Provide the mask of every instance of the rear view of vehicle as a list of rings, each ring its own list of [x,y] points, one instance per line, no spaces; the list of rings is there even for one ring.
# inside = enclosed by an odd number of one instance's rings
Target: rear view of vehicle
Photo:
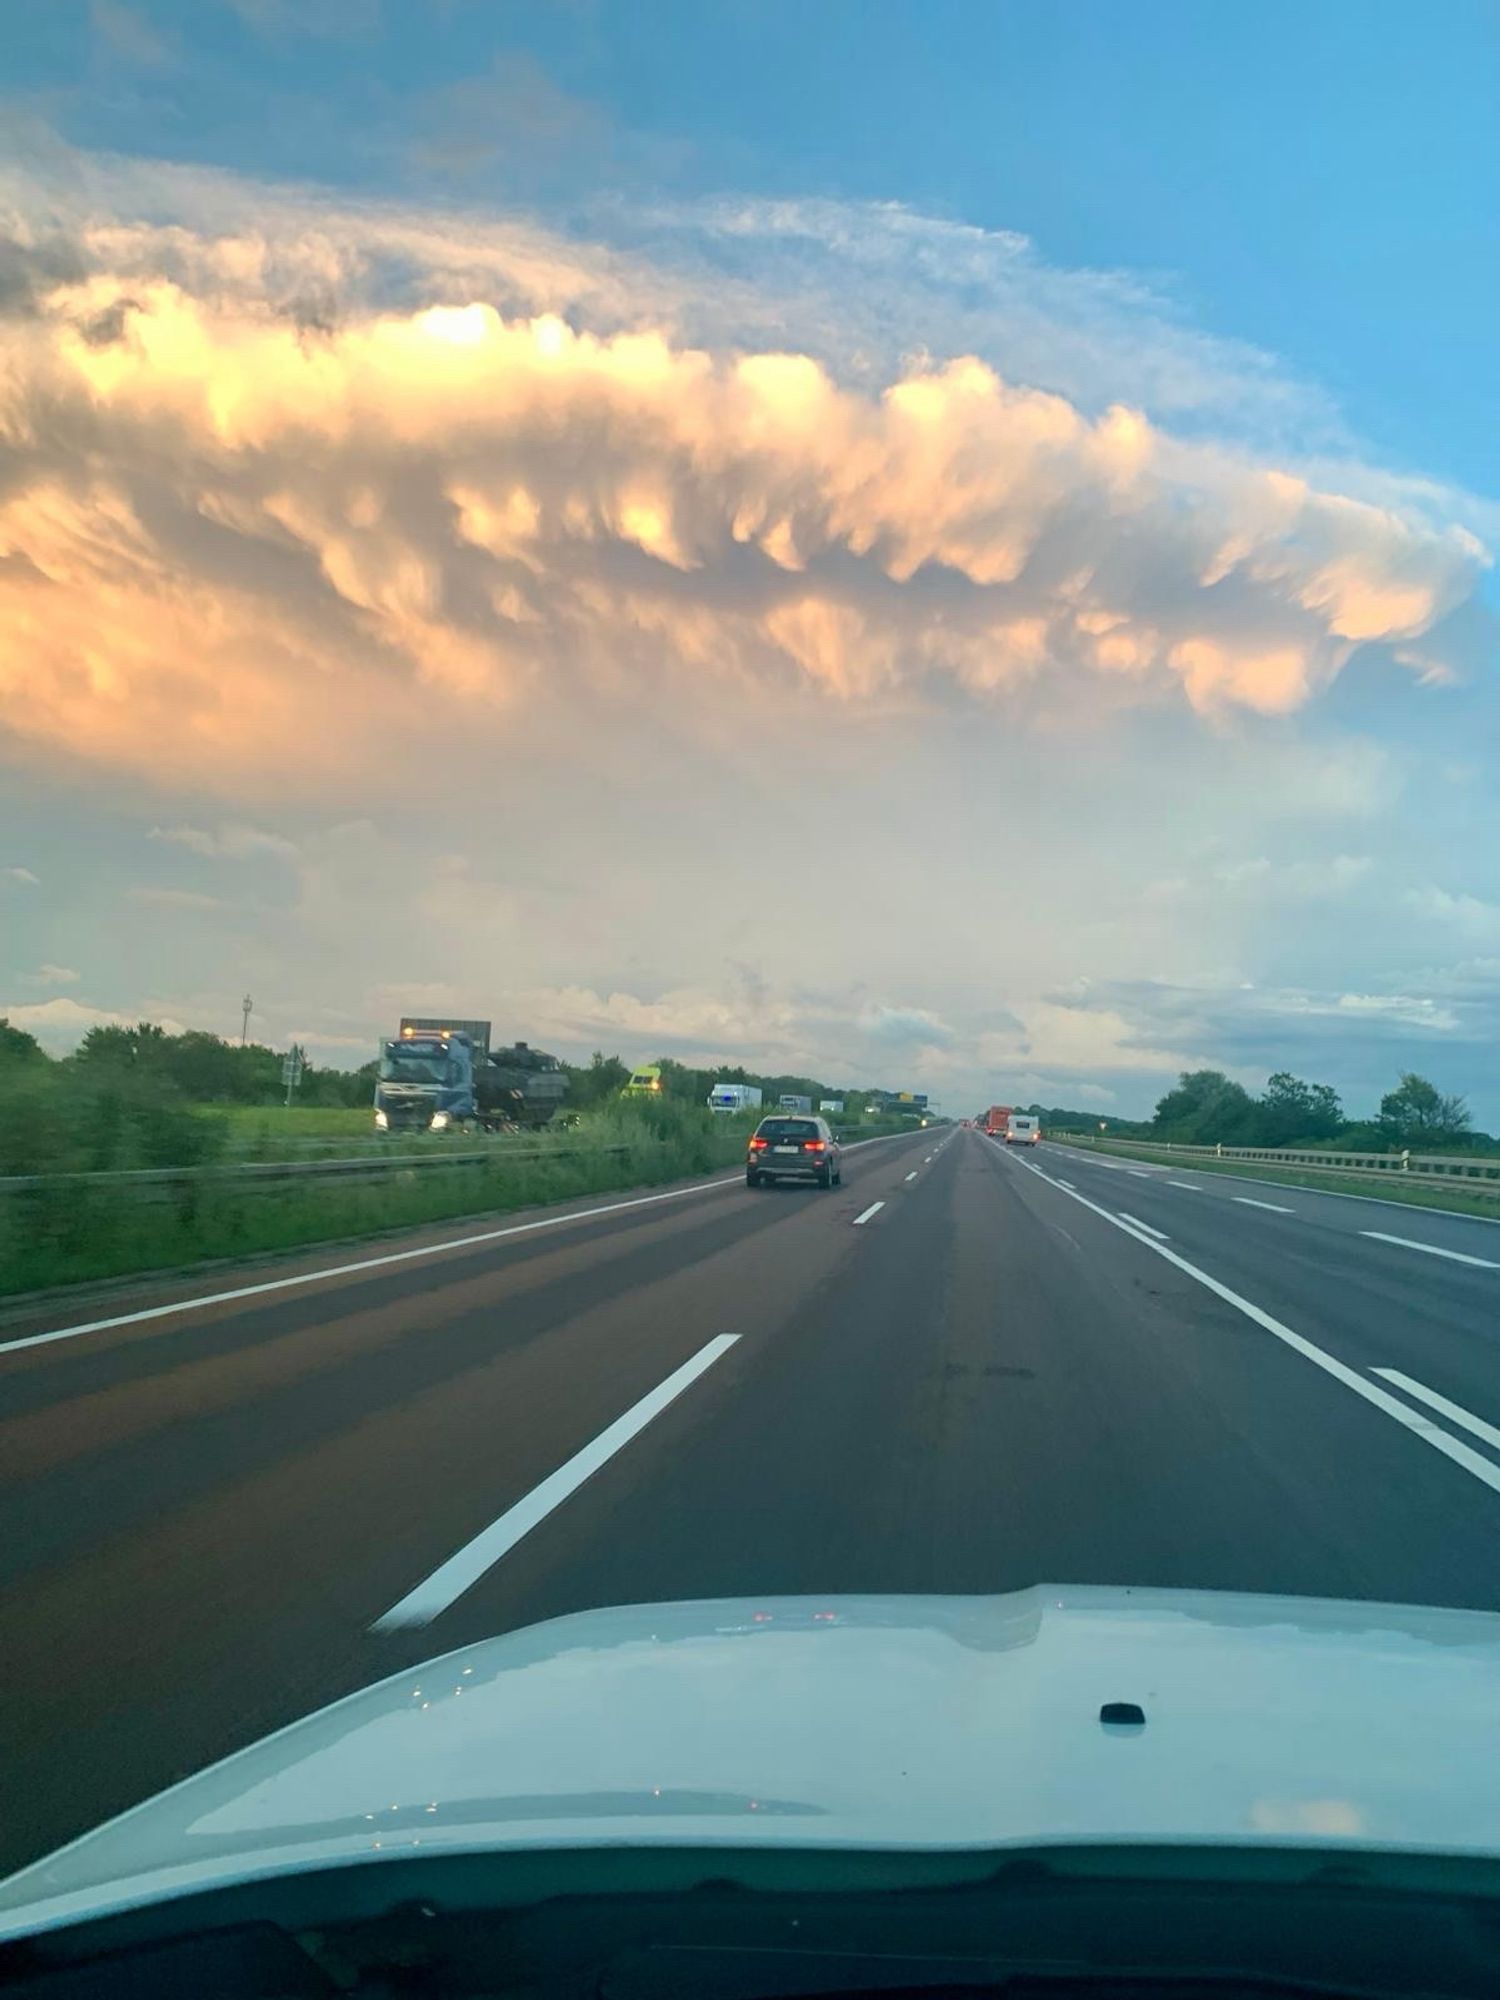
[[[1009,1116],[1004,1141],[1008,1145],[1036,1145],[1042,1136],[1038,1117],[1013,1113]]]
[[[805,1181],[828,1189],[841,1184],[841,1151],[829,1125],[820,1117],[771,1116],[762,1120],[749,1142],[746,1173],[747,1185],[754,1189],[781,1179]]]

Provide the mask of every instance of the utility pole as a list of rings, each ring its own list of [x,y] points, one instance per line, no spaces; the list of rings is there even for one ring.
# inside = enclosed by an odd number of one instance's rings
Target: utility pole
[[[248,1023],[253,1006],[251,994],[247,993],[242,997],[242,1032],[241,1043],[242,1047],[246,1046],[248,1035]]]

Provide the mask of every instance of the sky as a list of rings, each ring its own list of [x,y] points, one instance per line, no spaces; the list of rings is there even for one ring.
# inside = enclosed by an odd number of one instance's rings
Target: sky
[[[1380,0],[824,5],[355,0],[9,0],[0,87],[0,1009],[62,1051],[95,1022],[146,1017],[233,1035],[248,992],[259,1037],[353,1067],[403,1012],[449,1010],[576,1059],[597,1048],[928,1090],[951,1111],[1032,1099],[1140,1116],[1186,1067],[1220,1066],[1256,1089],[1278,1068],[1334,1084],[1357,1115],[1414,1067],[1500,1128],[1500,700],[1496,689],[1500,439],[1500,18],[1488,0],[1421,10]]]

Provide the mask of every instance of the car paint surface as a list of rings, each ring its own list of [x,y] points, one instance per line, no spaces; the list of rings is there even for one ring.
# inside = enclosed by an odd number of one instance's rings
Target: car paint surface
[[[966,1850],[1088,1843],[1278,1844],[1331,1849],[1500,1855],[1500,1614],[1318,1600],[1167,1591],[1043,1586],[1004,1597],[717,1601],[611,1609],[574,1615],[448,1654],[346,1698],[164,1793],[0,1885],[0,1938],[196,1888],[409,1853],[634,1845]],[[1101,1721],[1106,1703],[1137,1703],[1141,1726]]]

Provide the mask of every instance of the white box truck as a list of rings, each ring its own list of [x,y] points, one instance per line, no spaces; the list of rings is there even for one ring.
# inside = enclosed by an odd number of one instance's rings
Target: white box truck
[[[706,1100],[708,1108],[712,1111],[728,1113],[759,1109],[762,1103],[762,1092],[759,1087],[733,1082],[714,1083]]]

